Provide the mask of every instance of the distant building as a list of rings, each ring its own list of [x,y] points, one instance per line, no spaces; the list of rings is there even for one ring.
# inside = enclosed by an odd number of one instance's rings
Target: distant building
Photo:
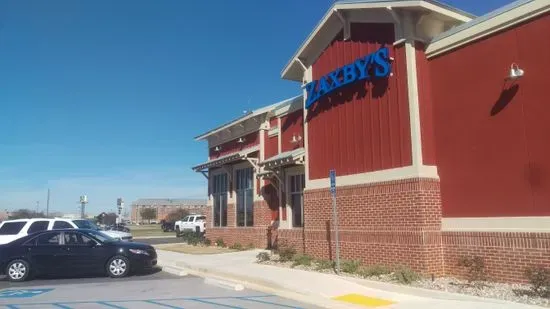
[[[8,219],[8,212],[6,211],[0,211],[0,222]]]
[[[159,221],[165,219],[168,214],[177,209],[185,209],[192,213],[205,214],[206,208],[206,199],[138,199],[131,204],[131,216],[130,220],[133,222],[140,222],[144,221],[141,217],[140,211],[145,208],[155,208],[157,211],[157,218],[150,221]]]

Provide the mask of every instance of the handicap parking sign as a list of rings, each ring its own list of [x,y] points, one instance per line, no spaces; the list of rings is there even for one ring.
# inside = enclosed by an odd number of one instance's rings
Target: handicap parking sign
[[[1,290],[0,293],[0,299],[5,298],[28,298],[43,294],[53,290],[53,289],[49,288],[51,289],[15,289]]]

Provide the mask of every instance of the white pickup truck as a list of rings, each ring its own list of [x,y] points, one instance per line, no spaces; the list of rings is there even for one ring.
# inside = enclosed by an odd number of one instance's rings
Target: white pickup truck
[[[193,214],[189,214],[191,215],[186,216],[181,220],[175,222],[174,228],[177,235],[185,231],[201,232],[199,233],[204,234],[206,229],[206,217],[203,215]]]

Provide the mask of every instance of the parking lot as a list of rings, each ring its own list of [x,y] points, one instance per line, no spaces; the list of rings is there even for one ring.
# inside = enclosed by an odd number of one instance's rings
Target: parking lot
[[[104,277],[76,278],[41,278],[21,283],[11,283],[1,279],[0,284],[0,308],[7,308],[11,309],[24,308],[44,309],[53,308],[78,309],[113,308],[126,309],[163,308],[317,308],[271,295],[250,290],[236,291],[208,284],[201,278],[191,276],[179,277],[163,272],[159,268],[156,272],[138,275],[116,280]]]

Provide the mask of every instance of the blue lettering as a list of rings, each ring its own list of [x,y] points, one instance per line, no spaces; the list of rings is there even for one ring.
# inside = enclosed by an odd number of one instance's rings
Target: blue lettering
[[[331,88],[337,88],[341,86],[341,84],[340,77],[338,76],[339,74],[342,70],[342,68],[339,68],[334,71],[330,73],[329,74],[332,84]]]
[[[355,64],[349,64],[343,67],[343,84],[345,85],[353,82],[357,79],[356,66]]]
[[[322,96],[327,94],[332,90],[327,80],[327,76],[323,76],[319,81],[319,83],[318,96]]]
[[[317,85],[317,81],[313,81],[305,85],[307,94],[307,98],[305,106],[307,110],[318,98],[317,94],[315,90],[315,89]]]
[[[370,64],[372,63],[372,54],[369,54],[363,58],[357,59],[354,63],[358,69],[360,74],[358,79],[361,80],[370,78],[369,73]]]
[[[389,62],[389,52],[388,48],[380,48],[375,54],[374,52],[373,60],[376,65],[374,75],[377,77],[384,77],[388,76],[391,70],[391,65]]]
[[[317,81],[313,81],[305,85],[307,96],[305,107],[308,109],[323,96],[328,94],[336,89],[359,80],[369,80],[373,77],[387,77],[391,71],[391,65],[389,59],[389,50],[386,46],[377,51],[356,60],[352,63],[344,66],[333,71],[322,77]]]

